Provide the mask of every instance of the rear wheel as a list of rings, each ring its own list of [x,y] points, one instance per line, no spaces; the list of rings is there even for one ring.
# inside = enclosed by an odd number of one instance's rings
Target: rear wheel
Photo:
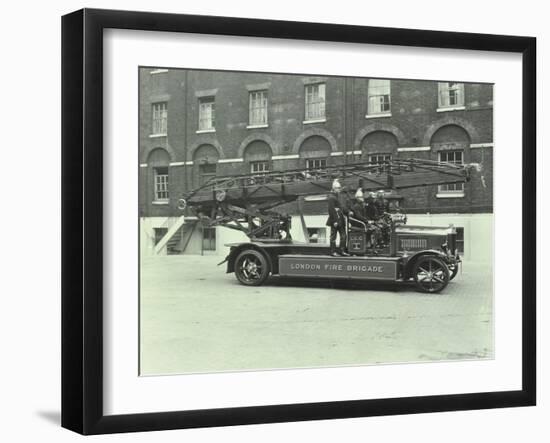
[[[414,266],[413,273],[413,277],[418,290],[429,293],[437,293],[444,289],[447,285],[450,279],[450,274],[447,266],[440,258],[433,256],[425,256],[418,259]]]
[[[235,275],[241,284],[249,286],[258,286],[264,283],[269,274],[269,266],[264,254],[252,249],[247,249],[239,254],[235,262]]]

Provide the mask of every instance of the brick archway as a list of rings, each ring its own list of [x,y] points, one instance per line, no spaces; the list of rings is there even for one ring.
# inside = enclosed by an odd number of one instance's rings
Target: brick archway
[[[319,136],[325,138],[328,142],[331,147],[331,151],[334,152],[338,151],[337,141],[333,135],[328,131],[324,129],[320,128],[312,128],[303,132],[295,141],[293,145],[292,152],[294,154],[299,155],[299,151],[302,144],[306,139],[312,136]]]
[[[201,137],[199,140],[190,145],[187,156],[188,160],[193,159],[195,152],[200,146],[205,145],[210,145],[214,147],[218,152],[220,159],[225,158],[225,155],[222,147],[215,137]]]
[[[480,139],[479,134],[475,127],[470,123],[466,120],[457,116],[446,116],[431,124],[428,128],[425,133],[422,142],[422,146],[430,146],[433,135],[441,128],[445,126],[452,125],[458,126],[465,130],[470,138],[470,143],[480,143]]]
[[[358,150],[361,149],[361,144],[364,138],[369,134],[373,132],[379,131],[388,132],[394,135],[398,142],[398,146],[406,146],[406,141],[405,136],[401,130],[395,126],[387,123],[379,122],[373,122],[360,130],[357,135],[354,142],[354,150]]]
[[[244,153],[249,144],[255,141],[262,141],[266,143],[271,149],[273,155],[278,155],[280,152],[279,146],[277,146],[273,139],[269,136],[265,134],[252,134],[248,136],[243,140],[239,146],[237,153],[237,158],[244,158]]]
[[[147,163],[150,155],[154,150],[159,149],[166,151],[170,159],[170,163],[176,159],[176,155],[175,152],[167,142],[165,143],[148,147],[142,152],[140,162],[143,163]]]

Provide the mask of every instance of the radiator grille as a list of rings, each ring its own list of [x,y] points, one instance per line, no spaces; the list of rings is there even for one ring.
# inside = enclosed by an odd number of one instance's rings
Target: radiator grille
[[[427,249],[427,243],[428,245],[427,239],[423,238],[407,238],[405,239],[401,239],[401,250],[406,250]]]

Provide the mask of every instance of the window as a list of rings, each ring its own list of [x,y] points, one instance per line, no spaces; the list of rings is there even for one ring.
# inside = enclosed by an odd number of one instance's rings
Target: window
[[[211,130],[215,129],[215,102],[214,97],[209,97],[205,98],[201,98],[199,101],[199,130],[202,131],[207,130]]]
[[[371,79],[368,83],[368,115],[385,114],[389,114],[391,109],[390,102],[390,80]]]
[[[207,163],[199,165],[199,185],[203,185],[204,184],[213,177],[215,177],[216,176],[217,166],[215,163]]]
[[[215,251],[216,249],[216,228],[214,227],[204,227],[203,230],[203,241],[202,245],[203,251]]]
[[[462,227],[456,227],[456,235],[457,233],[456,240],[456,246],[459,253],[463,254],[464,252],[464,228]]]
[[[325,158],[312,158],[310,159],[306,159],[306,170],[311,171],[326,168],[327,166],[327,159]]]
[[[325,120],[325,83],[318,83],[320,84],[306,85],[305,90],[305,120],[310,121]]]
[[[446,162],[461,165],[463,164],[463,150],[456,150],[452,151],[439,151],[439,162]],[[450,184],[440,185],[438,188],[438,192],[443,193],[464,193],[464,183],[456,183],[454,184]]]
[[[460,107],[464,106],[464,83],[448,83],[438,83],[439,93],[439,99],[438,104],[439,108]]]
[[[255,161],[250,163],[250,172],[254,174],[255,173],[265,173],[269,172],[269,165],[267,161]]]
[[[392,155],[390,154],[370,154],[368,157],[368,161],[373,164],[382,164],[385,162],[391,161],[392,159]]]
[[[268,121],[267,104],[267,91],[253,91],[249,93],[249,125],[254,126],[267,125]]]
[[[167,134],[167,102],[160,102],[152,104],[152,112],[153,116],[152,123],[152,134],[157,135],[163,135]]]
[[[168,182],[168,167],[158,167],[154,169],[154,191],[155,201],[168,201],[169,197]]]
[[[327,243],[326,238],[326,228],[307,228],[307,231],[310,243]]]

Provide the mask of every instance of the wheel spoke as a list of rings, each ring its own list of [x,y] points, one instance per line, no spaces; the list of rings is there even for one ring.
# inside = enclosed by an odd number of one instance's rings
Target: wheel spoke
[[[421,267],[418,268],[418,269],[426,274],[430,273],[429,272],[429,271]]]
[[[445,283],[443,279],[442,279],[436,275],[434,273],[433,278],[433,279],[443,284]]]

